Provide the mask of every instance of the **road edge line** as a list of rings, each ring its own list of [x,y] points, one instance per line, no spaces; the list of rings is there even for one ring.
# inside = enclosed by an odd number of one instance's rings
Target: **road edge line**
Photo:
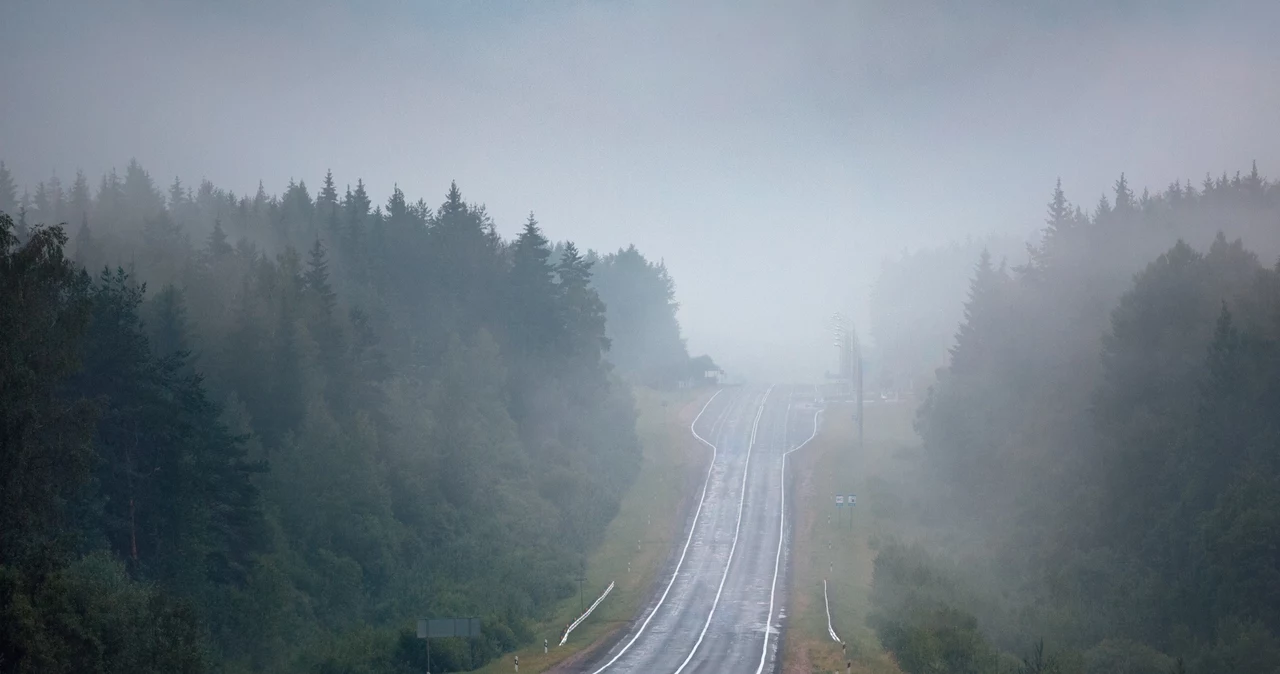
[[[735,529],[734,537],[717,592],[702,631],[686,658],[673,674],[680,674],[692,659],[703,640],[716,610],[729,571],[732,563],[740,532],[741,519],[744,507],[751,454],[756,441],[758,426],[774,386],[770,385],[766,390],[755,419],[753,423],[744,470],[740,500]]]
[[[785,536],[786,521],[785,516],[785,492],[787,460],[790,454],[802,448],[815,438],[823,410],[819,409],[814,415],[813,422],[813,431],[810,437],[794,448],[783,453],[782,460],[780,522],[780,534],[778,548],[775,560],[775,568],[770,595],[770,606],[765,625],[765,635],[761,658],[756,674],[762,674],[767,657],[767,652],[774,608],[776,587],[780,566],[781,553]]]
[[[695,425],[711,404],[725,390],[721,388],[708,400],[690,425],[690,431],[695,438],[712,449],[713,454],[707,472],[701,496],[683,550],[666,588],[658,601],[630,641],[611,659],[591,674],[599,674],[616,662],[640,637],[651,620],[665,600],[678,575],[695,531],[697,523],[705,498],[718,453],[717,447],[697,433]]]

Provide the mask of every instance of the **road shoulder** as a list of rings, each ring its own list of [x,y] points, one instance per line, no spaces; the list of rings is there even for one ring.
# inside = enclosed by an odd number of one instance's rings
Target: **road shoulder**
[[[796,514],[788,602],[789,628],[783,645],[783,674],[845,673],[847,662],[852,662],[855,673],[895,674],[899,671],[866,623],[875,552],[872,545],[878,525],[864,494],[855,506],[836,505],[836,496],[865,493],[867,482],[891,461],[899,447],[916,441],[910,426],[911,410],[904,405],[868,405],[864,452],[856,452],[857,432],[853,404],[833,404],[824,412],[822,429],[809,447],[792,455],[794,498],[789,505]],[[845,643],[847,651],[829,635],[822,580],[827,579],[832,628]]]

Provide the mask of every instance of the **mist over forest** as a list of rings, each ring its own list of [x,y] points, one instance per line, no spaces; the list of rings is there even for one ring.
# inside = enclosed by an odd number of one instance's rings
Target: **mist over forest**
[[[878,480],[869,499],[900,528],[882,539],[875,563],[872,624],[904,672],[1268,672],[1280,669],[1280,525],[1280,454],[1275,443],[1280,315],[1280,185],[1262,178],[1255,164],[1249,171],[1137,192],[1121,174],[1112,193],[1086,209],[1069,201],[1060,184],[1051,194],[1043,233],[1021,262],[1001,262],[984,249],[972,267],[962,318],[942,365],[934,343],[900,365],[909,375],[937,369],[915,419],[924,447],[900,451],[897,479]],[[926,312],[899,329],[926,336],[932,327]]]
[[[612,517],[640,462],[630,383],[667,389],[688,384],[716,367],[708,357],[689,358],[675,316],[674,282],[663,266],[630,246],[604,255],[549,240],[532,213],[514,241],[500,238],[483,206],[467,202],[454,184],[435,207],[395,189],[386,204],[372,205],[362,182],[341,189],[327,173],[314,196],[300,180],[281,195],[237,195],[206,182],[190,187],[175,179],[163,192],[140,164],[90,182],[82,172],[65,188],[55,176],[21,193],[0,163],[0,268],[4,333],[0,399],[6,468],[0,486],[0,659],[23,672],[82,672],[94,661],[111,671],[281,671],[424,671],[424,644],[411,632],[419,615],[483,614],[484,635],[475,648],[438,644],[431,662],[449,670],[476,667],[530,639],[530,623],[575,589],[576,570]]]
[[[614,674],[1280,674],[1280,132],[1280,2],[1269,0],[1082,2],[899,0],[540,2],[0,0],[0,538],[0,674],[403,674],[506,671]],[[478,618],[480,635],[422,638],[419,620]]]

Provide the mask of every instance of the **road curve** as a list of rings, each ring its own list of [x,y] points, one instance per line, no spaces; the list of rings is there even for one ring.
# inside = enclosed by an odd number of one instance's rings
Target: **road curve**
[[[816,428],[812,396],[787,387],[734,387],[725,389],[709,403],[691,430],[715,453],[700,500],[693,512],[650,601],[610,650],[599,653],[576,669],[585,674],[678,674],[742,672],[747,674],[777,672],[788,549],[790,530],[783,523],[782,467],[786,451],[809,439]]]

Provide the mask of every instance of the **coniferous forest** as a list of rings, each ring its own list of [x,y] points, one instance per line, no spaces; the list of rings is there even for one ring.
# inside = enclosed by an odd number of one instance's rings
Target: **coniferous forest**
[[[905,672],[1211,673],[1280,671],[1280,261],[1280,185],[1263,178],[1254,170],[1136,195],[1124,178],[1088,212],[1069,203],[1060,185],[1052,194],[1043,236],[1024,259],[1001,262],[984,253],[979,259],[950,356],[917,414],[923,452],[898,457],[913,466],[910,480],[876,486],[881,506],[914,534],[883,540],[875,566],[872,624]]]
[[[0,672],[419,672],[427,670],[425,647],[413,634],[418,616],[482,615],[484,636],[472,648],[442,640],[431,649],[432,671],[471,669],[531,638],[530,625],[574,589],[573,574],[612,518],[640,460],[630,383],[669,388],[708,368],[710,360],[689,358],[676,321],[673,280],[632,246],[604,256],[548,239],[532,214],[514,240],[502,239],[485,209],[451,186],[438,205],[409,200],[397,186],[385,204],[373,204],[363,182],[340,186],[330,172],[313,194],[304,182],[291,182],[283,194],[237,195],[209,183],[158,185],[137,162],[92,183],[80,172],[68,186],[55,177],[25,190],[0,166],[0,518]]]

